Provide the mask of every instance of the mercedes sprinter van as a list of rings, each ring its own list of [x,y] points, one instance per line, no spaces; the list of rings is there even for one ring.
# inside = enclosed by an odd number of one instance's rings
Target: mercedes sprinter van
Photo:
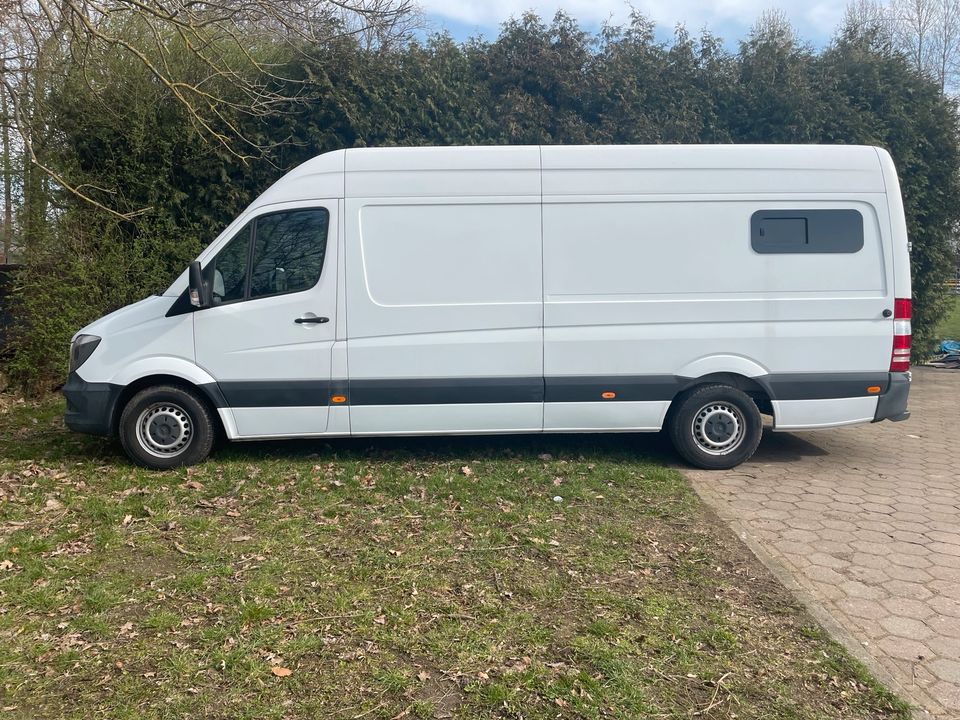
[[[219,430],[231,440],[385,435],[668,431],[680,456],[702,468],[731,468],[754,454],[762,432],[761,414],[770,415],[773,431],[796,431],[906,418],[909,385],[911,284],[906,225],[896,171],[888,153],[872,146],[564,146],[353,149],[322,154],[289,172],[252,203],[167,290],[99,319],[73,337],[65,423],[75,431],[118,436],[133,461],[157,469],[204,461]]]

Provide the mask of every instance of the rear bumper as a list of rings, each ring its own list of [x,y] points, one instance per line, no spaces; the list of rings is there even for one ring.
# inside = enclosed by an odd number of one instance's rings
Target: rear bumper
[[[109,436],[113,434],[113,415],[122,387],[106,383],[90,383],[83,380],[76,372],[71,372],[61,391],[66,399],[67,408],[64,417],[65,425],[73,431],[102,436]]]
[[[879,396],[874,422],[878,422],[886,419],[897,422],[910,418],[910,413],[907,408],[908,398],[912,377],[910,371],[902,373],[890,373],[890,381],[887,390],[883,395]]]

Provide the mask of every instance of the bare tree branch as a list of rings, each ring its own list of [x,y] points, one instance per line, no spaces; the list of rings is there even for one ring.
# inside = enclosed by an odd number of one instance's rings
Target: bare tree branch
[[[420,17],[412,0],[0,0],[0,77],[26,157],[60,186],[90,203],[125,218],[130,214],[109,208],[44,165],[36,150],[43,91],[36,83],[39,78],[51,88],[70,69],[79,69],[88,84],[90,66],[113,54],[141,66],[185,112],[201,136],[242,160],[263,155],[271,148],[244,134],[239,121],[243,117],[268,117],[302,100],[295,81],[282,75],[283,63],[346,35],[355,37],[369,50],[407,40]],[[71,59],[72,68],[63,59]]]

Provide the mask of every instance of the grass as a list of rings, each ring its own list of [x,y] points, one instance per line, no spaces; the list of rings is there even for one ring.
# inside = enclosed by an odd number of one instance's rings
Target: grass
[[[940,339],[960,340],[960,296],[952,298],[953,306],[942,321],[937,330],[936,337]]]
[[[592,437],[392,440],[242,445],[221,449],[212,461],[195,469],[155,474],[130,467],[113,443],[67,433],[61,424],[59,400],[32,404],[7,399],[0,417],[0,716],[14,718],[743,718],[909,718],[908,709],[825,635],[724,526],[700,503],[680,474],[656,460],[657,442],[624,435]]]

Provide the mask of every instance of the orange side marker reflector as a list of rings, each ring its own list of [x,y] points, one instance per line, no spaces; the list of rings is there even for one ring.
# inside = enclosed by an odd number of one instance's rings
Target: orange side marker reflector
[[[881,387],[877,386],[869,386],[871,387],[867,387],[867,392],[872,394],[876,394],[880,392],[881,391]]]
[[[331,402],[335,404],[341,404],[346,402],[346,397],[341,395],[336,395],[331,397]]]
[[[604,399],[613,399],[617,396],[615,392],[608,392],[610,391],[601,393],[601,397]]]

